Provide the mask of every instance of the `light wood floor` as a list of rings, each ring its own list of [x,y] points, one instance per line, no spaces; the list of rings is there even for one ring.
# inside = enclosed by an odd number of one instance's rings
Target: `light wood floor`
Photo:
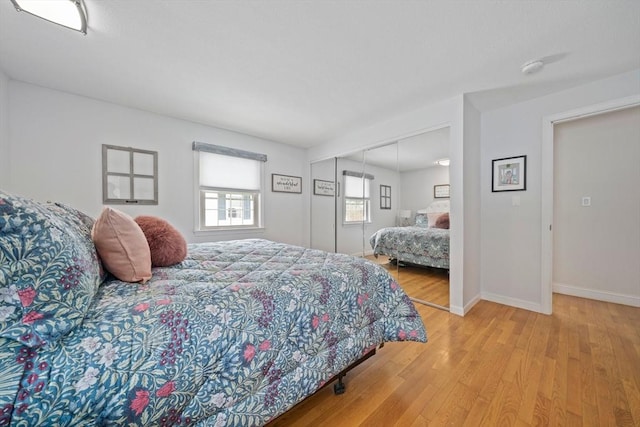
[[[406,265],[402,264],[399,268],[394,264],[389,263],[389,258],[385,256],[380,256],[376,258],[373,256],[367,256],[366,258],[385,267],[407,292],[409,296],[415,298],[423,300],[448,308],[450,299],[449,296],[449,274],[447,270]]]
[[[416,305],[427,327],[429,343],[388,343],[373,357],[350,372],[345,378],[346,393],[334,396],[333,387],[324,388],[272,422],[268,426],[416,426],[439,425],[462,426],[640,426],[640,309],[631,307],[554,294],[552,317],[481,300],[464,318],[422,305]]]

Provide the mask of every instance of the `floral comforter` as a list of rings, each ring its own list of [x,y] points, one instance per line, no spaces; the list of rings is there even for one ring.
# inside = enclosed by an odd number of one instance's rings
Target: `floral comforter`
[[[190,245],[187,260],[170,268],[155,268],[152,279],[144,286],[109,279],[100,286],[82,323],[57,341],[41,347],[28,347],[17,341],[0,337],[0,403],[0,425],[171,425],[244,426],[264,424],[321,387],[328,380],[382,341],[426,341],[426,333],[419,315],[405,293],[383,268],[361,259],[257,239]]]
[[[399,260],[423,266],[449,269],[449,229],[431,228],[412,226],[405,227],[389,227],[380,229],[370,237],[370,243],[375,255],[386,255]]]

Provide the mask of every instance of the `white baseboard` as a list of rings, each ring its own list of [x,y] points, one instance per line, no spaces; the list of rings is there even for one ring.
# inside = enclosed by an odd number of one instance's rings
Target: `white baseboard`
[[[508,297],[487,292],[481,292],[481,299],[506,305],[524,309],[535,312],[543,313],[542,308],[540,304],[533,303],[529,301],[525,301],[520,299]]]
[[[464,306],[464,314],[468,313],[478,302],[482,300],[481,296],[482,295],[478,294],[468,303]]]
[[[561,294],[575,296],[590,299],[626,305],[636,307],[640,307],[640,297],[636,296],[620,294],[598,290],[589,289],[583,288],[561,283],[553,283],[553,292]]]

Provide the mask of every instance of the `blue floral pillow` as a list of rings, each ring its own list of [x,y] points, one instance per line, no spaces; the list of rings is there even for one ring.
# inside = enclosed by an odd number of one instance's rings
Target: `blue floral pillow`
[[[43,204],[0,191],[0,337],[13,339],[31,347],[39,347],[56,341],[81,323],[103,278],[100,263],[90,236],[92,220],[84,214],[63,205]]]
[[[427,214],[418,213],[415,217],[415,226],[424,228],[428,228],[428,218]]]

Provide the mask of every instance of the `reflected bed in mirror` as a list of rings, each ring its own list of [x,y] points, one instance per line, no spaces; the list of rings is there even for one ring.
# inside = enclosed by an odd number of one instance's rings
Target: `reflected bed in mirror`
[[[375,260],[380,260],[388,265],[389,271],[396,267],[396,276],[399,282],[404,286],[411,299],[415,302],[443,310],[449,311],[449,285],[448,278],[450,261],[449,256],[449,200],[432,202],[427,209],[418,210],[413,225],[407,226],[382,228],[374,233],[370,238],[370,244],[373,249]]]
[[[377,231],[370,237],[369,242],[373,250],[374,256],[385,255],[398,262],[414,264],[421,266],[438,268],[448,270],[449,266],[449,200],[433,202],[426,209],[417,211],[413,225],[404,227],[386,227]]]

